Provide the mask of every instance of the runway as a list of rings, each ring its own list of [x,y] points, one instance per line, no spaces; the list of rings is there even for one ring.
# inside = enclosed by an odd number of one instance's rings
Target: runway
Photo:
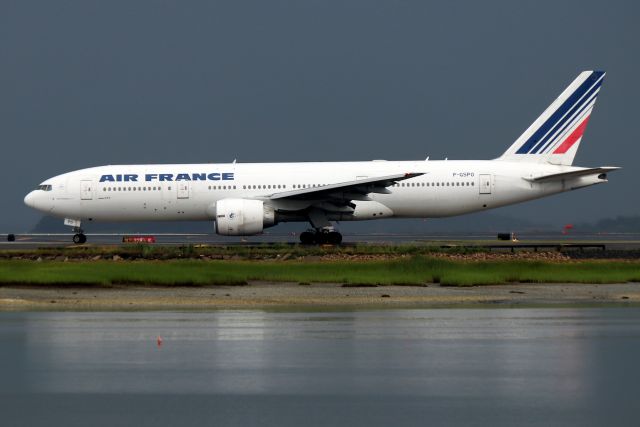
[[[590,244],[605,245],[607,250],[633,250],[640,249],[640,233],[581,234],[565,235],[558,233],[519,233],[517,242],[501,241],[497,239],[497,233],[441,233],[419,234],[344,234],[343,245],[365,244],[382,245],[414,244],[421,245],[449,245],[472,246],[535,244]],[[157,241],[153,245],[170,246],[193,245],[226,246],[245,246],[279,244],[298,244],[299,238],[297,234],[282,233],[242,237],[227,237],[214,234],[194,233],[189,234],[169,233],[121,234],[87,233],[88,242],[84,246],[125,246],[133,243],[123,243],[123,236],[154,236]],[[19,249],[33,249],[49,247],[73,247],[71,232],[63,234],[15,234],[15,241],[7,241],[7,234],[0,235],[0,250]]]

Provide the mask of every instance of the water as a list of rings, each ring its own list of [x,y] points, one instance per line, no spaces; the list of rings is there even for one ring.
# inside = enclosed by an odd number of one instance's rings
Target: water
[[[396,310],[316,313],[310,312],[221,311],[202,313],[0,313],[0,426],[119,426],[209,425],[224,426],[298,426],[483,425],[636,425],[640,400],[640,309],[562,309]],[[164,338],[159,347],[156,336]]]

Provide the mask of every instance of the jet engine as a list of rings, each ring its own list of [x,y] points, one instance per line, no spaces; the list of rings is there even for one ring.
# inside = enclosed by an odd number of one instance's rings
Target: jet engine
[[[276,225],[274,208],[259,200],[241,199],[221,199],[216,204],[216,232],[220,235],[236,236],[260,234],[264,229]]]

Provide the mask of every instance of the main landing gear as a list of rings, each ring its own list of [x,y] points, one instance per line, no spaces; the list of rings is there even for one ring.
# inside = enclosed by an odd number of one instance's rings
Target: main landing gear
[[[333,230],[323,229],[315,229],[306,231],[300,234],[300,240],[302,244],[332,244],[336,245],[342,243],[342,237],[341,233]]]

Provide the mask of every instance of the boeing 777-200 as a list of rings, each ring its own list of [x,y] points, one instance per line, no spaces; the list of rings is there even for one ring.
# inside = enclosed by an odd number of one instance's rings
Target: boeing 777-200
[[[100,166],[73,171],[45,180],[25,197],[25,204],[46,214],[63,218],[66,225],[74,227],[74,243],[85,243],[82,225],[89,221],[134,221],[175,220],[214,221],[217,234],[228,236],[256,235],[281,222],[309,222],[313,228],[300,233],[302,243],[340,243],[343,237],[332,225],[332,221],[352,221],[397,218],[431,218],[452,216],[500,207],[606,182],[608,173],[617,167],[576,167],[572,165],[605,75],[599,71],[586,71],[581,73],[562,93],[499,158],[491,160],[320,162],[288,163],[125,165]]]

